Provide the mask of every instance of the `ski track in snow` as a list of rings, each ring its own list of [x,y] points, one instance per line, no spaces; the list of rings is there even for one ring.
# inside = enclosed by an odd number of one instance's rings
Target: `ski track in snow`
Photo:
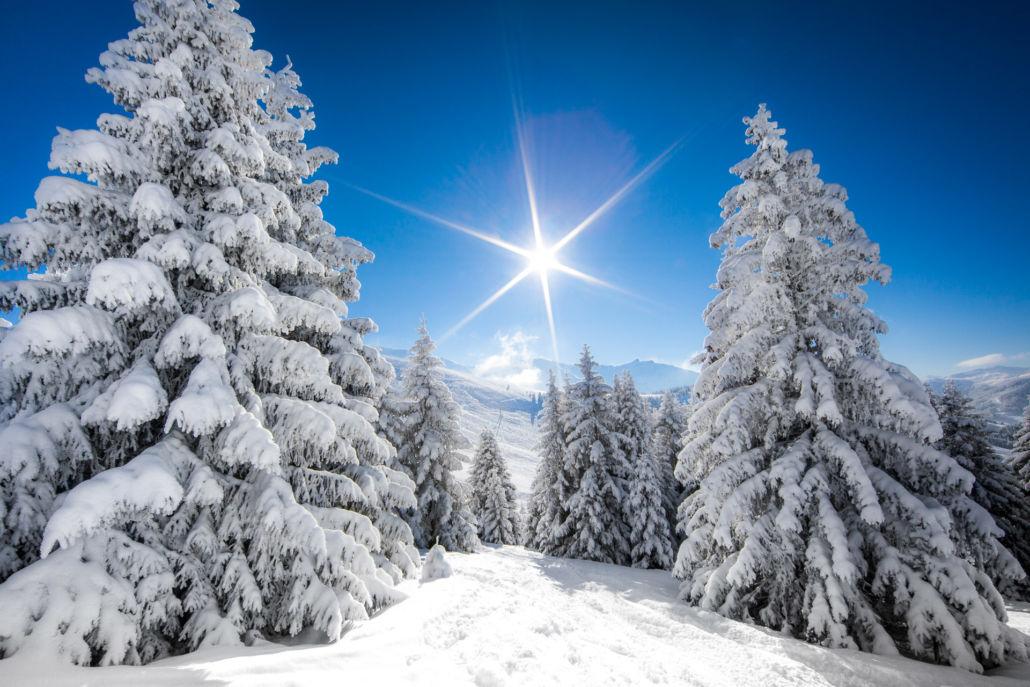
[[[471,555],[447,553],[454,575],[422,584],[410,580],[400,586],[410,597],[357,627],[336,644],[285,646],[267,643],[256,646],[207,649],[140,667],[80,668],[43,663],[21,655],[0,662],[0,686],[33,685],[60,687],[177,687],[183,685],[296,686],[313,687],[354,684],[511,686],[518,685],[677,685],[715,687],[774,686],[890,687],[989,686],[1000,687],[1030,684],[1030,664],[1012,664],[987,677],[901,658],[822,648],[692,608],[677,600],[677,584],[668,573],[548,557],[517,547],[490,547]],[[1030,633],[1030,603],[1014,606],[1011,625]]]

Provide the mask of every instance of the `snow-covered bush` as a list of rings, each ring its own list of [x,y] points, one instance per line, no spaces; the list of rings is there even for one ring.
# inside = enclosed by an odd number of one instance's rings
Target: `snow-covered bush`
[[[473,465],[469,481],[471,509],[478,523],[478,533],[481,542],[511,545],[518,544],[521,532],[516,492],[508,468],[493,433],[488,429],[483,429],[473,461]]]
[[[686,444],[676,470],[681,483],[700,482],[679,508],[685,539],[675,565],[685,600],[733,618],[757,622],[824,645],[907,655],[977,671],[1027,654],[1021,636],[1006,626],[1004,604],[980,562],[997,549],[997,525],[969,496],[974,477],[951,457],[929,445],[941,437],[941,428],[922,385],[909,370],[881,358],[878,337],[887,326],[866,307],[862,286],[870,281],[887,282],[890,272],[845,203],[848,195],[840,185],[822,183],[809,150],[788,153],[782,133],[763,105],[755,116],[745,119],[754,154],[731,169],[743,180],[722,201],[724,223],[711,237],[712,246],[724,251],[715,286],[719,291],[704,313],[708,328]]]
[[[22,307],[24,316],[0,341],[0,433],[6,441],[0,460],[0,580],[0,656],[33,646],[79,663],[138,662],[203,645],[237,643],[250,631],[292,634],[311,626],[336,639],[349,622],[394,599],[393,581],[418,570],[410,531],[393,511],[415,505],[410,478],[387,466],[394,449],[374,432],[376,402],[392,372],[361,338],[376,326],[365,318],[348,319],[348,303],[359,297],[355,268],[373,255],[352,239],[338,237],[319,209],[327,184],[304,180],[336,153],[302,142],[314,119],[290,67],[273,74],[268,53],[251,49],[253,29],[232,0],[142,0],[134,5],[141,26],[110,46],[86,78],[109,92],[125,114],[102,114],[94,130],[58,130],[49,165],[67,175],[44,178],[27,217],[0,226],[0,256],[6,265],[46,270],[40,278],[1,285],[0,308]]]
[[[436,541],[450,551],[473,551],[478,544],[475,519],[470,511],[465,487],[452,473],[461,469],[467,458],[461,451],[470,446],[459,428],[460,410],[443,381],[439,369],[443,363],[433,354],[435,347],[423,321],[418,329],[419,337],[410,349],[409,364],[402,377],[402,398],[390,397],[389,413],[385,416],[382,431],[396,442],[398,464],[413,481],[417,504],[405,512],[418,546],[426,549]]]
[[[452,576],[453,571],[445,556],[446,550],[441,544],[435,544],[428,551],[422,567],[420,582],[427,582]]]

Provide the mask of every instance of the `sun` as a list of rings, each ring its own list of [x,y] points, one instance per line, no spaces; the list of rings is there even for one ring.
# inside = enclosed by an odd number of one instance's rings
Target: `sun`
[[[546,273],[557,268],[559,264],[556,258],[554,249],[541,246],[532,251],[528,252],[526,256],[527,260],[527,265],[532,271],[540,273]]]
[[[532,221],[532,246],[518,246],[482,231],[447,220],[407,204],[352,184],[347,184],[353,189],[417,216],[492,244],[526,260],[524,269],[512,278],[439,338],[438,342],[447,339],[522,281],[534,273],[538,276],[549,328],[554,359],[560,365],[557,333],[551,297],[550,273],[555,272],[565,274],[593,285],[614,290],[627,295],[635,295],[616,286],[564,264],[559,258],[559,252],[590,225],[607,212],[626,195],[662,166],[683,143],[686,137],[678,140],[647,165],[582,221],[549,246],[545,245],[526,145],[520,116],[517,107],[515,113],[517,139],[530,217]]]

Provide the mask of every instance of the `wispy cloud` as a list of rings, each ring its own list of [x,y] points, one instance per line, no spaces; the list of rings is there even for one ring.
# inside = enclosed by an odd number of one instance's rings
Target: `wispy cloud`
[[[1025,363],[1030,361],[1030,351],[1008,355],[1000,353],[994,353],[962,361],[957,363],[957,367],[968,368],[972,368],[988,366],[1001,365],[1008,363]]]
[[[702,353],[702,351],[694,351],[678,366],[684,369],[695,372],[700,372],[701,367],[700,363],[695,363],[693,362],[696,357]]]
[[[700,354],[700,351],[695,351],[682,360],[672,359],[659,356],[652,356],[647,359],[655,362],[680,368],[688,371],[699,372],[701,368],[700,364],[693,364],[692,361],[696,356]]]
[[[475,374],[486,379],[500,382],[523,389],[538,389],[542,387],[542,372],[533,365],[533,354],[531,349],[538,337],[527,335],[517,330],[510,334],[497,334],[496,338],[501,347],[501,351],[488,356],[475,365]]]

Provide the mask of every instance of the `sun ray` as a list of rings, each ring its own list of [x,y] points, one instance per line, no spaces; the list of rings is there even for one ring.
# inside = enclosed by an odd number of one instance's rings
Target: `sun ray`
[[[513,105],[515,109],[516,131],[520,152],[523,174],[531,217],[532,227],[536,249],[540,250],[543,246],[543,241],[534,185],[527,152],[523,127],[516,102],[513,97]]]
[[[550,332],[555,365],[557,369],[556,372],[560,370],[560,364],[557,339],[555,322],[554,318],[547,274],[545,270],[541,270],[540,275],[541,285],[543,293]]]
[[[538,272],[546,311],[554,361],[560,370],[558,339],[550,288],[549,271],[558,271],[583,281],[591,285],[605,288],[645,302],[653,302],[627,290],[559,262],[558,252],[645,180],[663,166],[681,145],[692,136],[684,136],[671,145],[557,242],[549,246],[544,243],[534,181],[518,97],[512,89],[512,102],[519,156],[532,225],[533,246],[523,248],[481,231],[443,218],[402,202],[347,182],[348,187],[386,203],[415,216],[471,236],[525,258],[527,263],[524,269],[452,327],[439,340],[448,339],[533,272]]]
[[[590,215],[552,246],[552,251],[558,251],[605,213],[645,179],[663,166],[670,158],[675,150],[683,143],[684,139],[682,138],[675,142],[645,167],[614,194],[597,208]]]
[[[524,257],[529,255],[529,251],[499,238],[442,218],[420,209],[353,184],[347,184],[353,189],[369,196],[375,198],[411,214],[469,235]]]
[[[553,269],[560,271],[595,286],[599,286],[611,290],[633,297],[639,297],[627,290],[603,280],[575,269],[559,262],[553,263]]]
[[[543,249],[543,240],[535,190],[529,162],[529,157],[525,139],[525,128],[522,115],[523,111],[521,93],[521,88],[517,86],[518,80],[516,72],[516,66],[511,56],[506,33],[504,39],[505,58],[515,131],[520,157],[530,213],[534,240],[534,247],[538,250]]]
[[[453,335],[465,325],[493,303],[527,276],[535,270],[531,265],[525,269],[508,282],[444,334],[440,339],[441,342]]]

